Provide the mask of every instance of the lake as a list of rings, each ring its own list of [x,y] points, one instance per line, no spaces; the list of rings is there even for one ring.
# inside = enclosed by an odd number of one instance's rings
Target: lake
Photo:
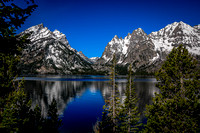
[[[48,106],[51,102],[54,97],[57,102],[58,112],[63,123],[62,127],[60,129],[60,133],[73,133],[71,132],[78,133],[87,133],[93,131],[93,127],[98,119],[101,119],[103,109],[104,101],[109,99],[111,95],[111,89],[108,76],[95,76],[89,75],[91,76],[47,76],[29,77],[25,77],[25,89],[29,97],[31,98],[33,107],[38,104],[42,108],[42,113],[45,117],[47,114]],[[144,112],[146,104],[151,104],[156,91],[159,92],[159,89],[155,87],[156,82],[157,82],[155,78],[136,78],[134,83],[135,83],[136,92],[139,98],[138,104],[140,112]],[[126,83],[127,81],[125,76],[118,76],[116,82],[117,82],[121,103],[125,99],[125,95]],[[141,119],[143,119],[145,115],[141,114]]]

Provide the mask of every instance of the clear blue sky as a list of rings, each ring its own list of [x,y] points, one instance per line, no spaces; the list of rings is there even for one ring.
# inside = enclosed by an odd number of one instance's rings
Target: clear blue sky
[[[81,51],[88,57],[92,57],[101,56],[108,42],[116,35],[123,38],[130,32],[138,28],[142,28],[148,35],[153,31],[157,31],[169,24],[178,21],[176,22],[182,21],[192,26],[200,24],[200,0],[35,0],[38,7],[17,32],[20,32],[34,25],[42,23],[52,31],[56,29],[60,31],[65,34],[71,46],[79,51]]]

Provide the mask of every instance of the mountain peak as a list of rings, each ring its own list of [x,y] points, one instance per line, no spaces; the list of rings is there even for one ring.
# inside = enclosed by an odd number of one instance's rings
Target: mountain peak
[[[44,28],[44,26],[42,22],[41,24],[39,24],[31,27],[37,27]]]
[[[142,32],[143,30],[140,28],[136,29],[136,31],[138,31]]]
[[[60,32],[60,31],[56,30],[53,32],[48,29],[48,28],[43,26],[43,24],[38,24],[40,25],[33,26],[21,33],[22,36],[25,33],[30,33],[29,40],[30,38],[30,44],[27,44],[27,48],[23,50],[21,62],[23,64],[20,64],[23,69],[23,73],[40,73],[47,74],[45,73],[65,74],[69,74],[76,69],[83,71],[82,68],[86,68],[91,69],[91,65],[90,60],[85,60],[87,59],[83,54],[82,52],[79,53],[69,45],[68,40],[67,40],[65,35]],[[32,69],[30,71],[30,65]]]
[[[61,34],[61,32],[56,29],[52,32],[55,34]]]
[[[175,22],[171,24],[168,24],[167,26],[156,32],[153,32],[149,35],[152,36],[158,36],[156,35],[161,36],[169,37],[174,36],[179,36],[185,34],[190,35],[195,34],[194,32],[194,28],[187,24],[182,21],[178,22]]]
[[[31,31],[35,32],[43,28],[44,28],[44,27],[43,23],[36,25],[31,27],[26,30],[24,30],[30,32]]]
[[[194,28],[200,30],[200,23],[199,25],[195,25]]]
[[[132,34],[135,33],[143,33],[141,34],[145,33],[141,28],[137,28],[139,29],[134,30]]]
[[[146,36],[146,33],[140,28],[137,29],[132,32],[132,36]]]
[[[115,34],[114,38],[118,39],[120,38],[116,35]]]
[[[191,27],[191,26],[187,24],[182,21],[178,22],[175,22],[171,24],[169,24],[164,28],[156,32],[152,32],[149,36],[155,45],[155,49],[163,51],[170,51],[174,46],[178,46],[180,44],[184,44],[188,48],[189,52],[196,54],[199,54],[199,50],[196,48],[194,47],[199,47],[199,41],[200,39],[198,26]]]
[[[65,34],[62,33],[56,29],[56,30],[53,31],[53,34],[58,38],[63,38],[61,37],[66,38]]]

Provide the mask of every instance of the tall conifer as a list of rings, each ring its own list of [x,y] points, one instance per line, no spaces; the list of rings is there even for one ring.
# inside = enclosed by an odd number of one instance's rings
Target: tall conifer
[[[118,132],[119,130],[119,120],[120,106],[120,98],[118,97],[119,93],[117,89],[116,80],[116,69],[115,71],[116,64],[116,60],[115,53],[113,56],[111,69],[110,76],[111,91],[111,95],[110,99],[106,101],[106,103],[103,108],[104,108],[102,120],[103,121],[99,122],[99,128],[100,132]]]
[[[148,106],[146,114],[148,119],[146,128],[145,129],[146,132],[199,132],[200,114],[200,81],[198,76],[199,72],[196,68],[197,67],[196,63],[197,63],[189,53],[187,49],[181,45],[177,48],[174,48],[168,56],[167,59],[159,71],[156,73],[156,77],[159,82],[158,82],[157,86],[160,90],[160,94],[156,94],[155,98],[153,100],[153,104]]]
[[[122,109],[120,115],[121,113],[121,123],[120,127],[122,132],[128,132],[128,133],[137,131],[139,124],[138,125],[139,119],[139,114],[137,104],[138,99],[136,94],[133,80],[132,75],[133,74],[132,70],[132,66],[130,65],[128,69],[127,85],[125,94],[126,96],[125,101],[124,99],[124,104],[122,105]]]

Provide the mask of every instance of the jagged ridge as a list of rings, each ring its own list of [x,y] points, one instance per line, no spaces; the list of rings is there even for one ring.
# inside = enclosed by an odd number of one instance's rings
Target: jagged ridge
[[[79,53],[74,49],[70,46],[68,41],[66,38],[66,36],[57,30],[53,32],[51,32],[48,28],[43,26],[43,24],[39,24],[28,29],[21,33],[22,35],[26,33],[30,34],[29,38],[31,43],[27,45],[27,47],[23,52],[23,53],[19,67],[23,70],[22,73],[29,74],[36,73],[45,74],[49,73],[58,74],[69,74],[76,70],[82,71],[86,69],[92,69],[91,64],[79,55]]]
[[[154,64],[157,62],[164,60],[167,55],[172,49],[175,46],[182,44],[189,50],[189,52],[195,55],[200,55],[200,25],[199,25],[192,27],[189,25],[181,21],[182,22],[175,22],[166,26],[166,27],[156,32],[152,32],[152,33],[148,35],[140,28],[134,30],[132,34],[129,33],[124,39],[120,38],[116,35],[114,37],[107,45],[101,57],[98,61],[98,63],[105,64],[109,64],[112,58],[112,56],[115,52],[117,59],[117,64],[123,66],[127,65],[128,64],[133,64],[135,70],[142,68],[145,68]]]

